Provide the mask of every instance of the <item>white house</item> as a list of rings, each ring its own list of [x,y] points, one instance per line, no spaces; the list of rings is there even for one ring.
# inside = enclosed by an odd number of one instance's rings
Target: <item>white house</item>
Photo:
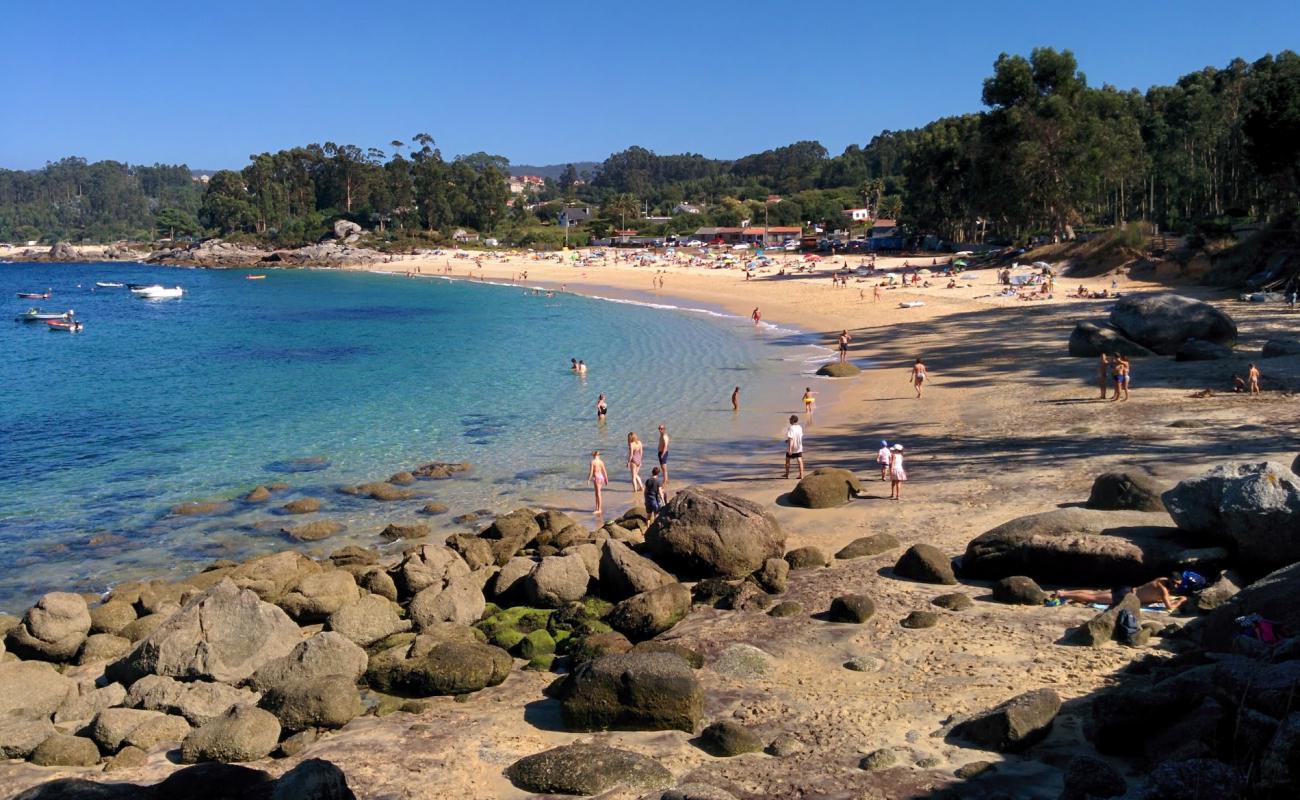
[[[854,223],[861,222],[865,222],[871,219],[871,214],[869,209],[865,208],[850,208],[842,211],[842,215]]]
[[[673,214],[699,214],[701,211],[700,207],[693,204],[683,202],[676,205],[673,209]]]

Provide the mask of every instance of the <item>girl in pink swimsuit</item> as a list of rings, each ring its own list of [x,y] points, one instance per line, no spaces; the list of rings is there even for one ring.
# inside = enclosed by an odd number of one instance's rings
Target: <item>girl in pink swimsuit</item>
[[[600,456],[600,450],[593,450],[589,470],[588,480],[593,485],[595,496],[595,507],[594,512],[596,516],[603,517],[602,493],[603,487],[609,483],[606,467]]]

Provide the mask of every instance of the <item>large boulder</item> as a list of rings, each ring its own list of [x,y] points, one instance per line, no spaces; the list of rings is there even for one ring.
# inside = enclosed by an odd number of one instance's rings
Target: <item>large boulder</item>
[[[349,787],[343,771],[333,763],[317,758],[305,760],[281,776],[276,782],[270,800],[355,800],[355,795]]]
[[[1113,328],[1085,321],[1078,323],[1072,332],[1068,344],[1069,356],[1082,357],[1097,357],[1103,354],[1109,355],[1117,353],[1129,357],[1143,357],[1156,355],[1152,351],[1132,341]]]
[[[100,758],[100,753],[94,742],[87,738],[61,733],[56,733],[41,743],[29,756],[29,760],[38,766],[55,767],[59,766],[72,767],[88,767],[97,764]]]
[[[693,670],[677,655],[659,652],[641,652],[606,656],[583,663],[563,680],[557,691],[566,727],[578,731],[615,729],[634,730],[681,730],[693,733],[703,715],[703,689]]]
[[[1110,316],[1110,324],[1132,340],[1162,355],[1174,355],[1184,342],[1192,338],[1231,347],[1236,343],[1237,326],[1229,316],[1208,303],[1173,294],[1130,294],[1121,298],[1115,303]]]
[[[893,569],[894,575],[926,583],[950,585],[957,583],[950,559],[943,551],[932,545],[922,543],[911,546],[899,559]]]
[[[265,663],[289,653],[301,640],[300,630],[282,609],[261,600],[250,590],[240,590],[229,579],[223,581],[199,595],[139,643],[129,655],[109,668],[127,684],[147,674],[165,675],[185,680],[206,680],[235,683],[247,678]]]
[[[486,610],[486,602],[480,585],[473,575],[465,575],[451,580],[444,586],[431,586],[420,591],[412,600],[408,609],[409,617],[417,629],[421,630],[432,627],[441,622],[450,622],[460,625],[468,625],[478,621]],[[587,578],[586,569],[582,567],[583,579]]]
[[[287,655],[268,662],[254,673],[248,683],[259,692],[293,679],[322,677],[332,675],[343,675],[355,682],[364,674],[368,662],[366,652],[359,646],[337,632],[326,631],[302,641]]]
[[[321,571],[322,567],[302,554],[294,551],[283,551],[251,559],[233,568],[226,576],[236,587],[249,589],[256,593],[261,599],[271,601],[283,595],[287,588],[303,574]]]
[[[343,219],[334,222],[333,229],[335,238],[343,240],[358,236],[365,231],[358,223]]]
[[[344,607],[357,601],[360,593],[352,574],[340,568],[304,575],[290,585],[285,595],[276,603],[301,624],[309,624],[323,622],[332,614]]]
[[[293,678],[270,687],[260,701],[260,706],[274,714],[285,731],[295,732],[313,728],[336,729],[342,727],[362,713],[362,702],[352,676],[331,675]]]
[[[657,789],[669,786],[673,775],[657,762],[640,754],[599,744],[576,743],[559,747],[522,758],[506,769],[506,776],[518,787],[528,792],[547,794],[596,795],[620,785],[641,789]]]
[[[178,738],[182,738],[189,727],[185,720],[178,717],[172,717],[160,711],[128,708],[108,708],[99,713],[88,728],[89,735],[105,753],[114,753],[122,747],[130,743],[137,730],[143,729],[147,724],[155,733],[160,725],[168,727],[175,725]],[[151,736],[159,741],[156,736]]]
[[[683,583],[672,583],[626,599],[617,604],[605,620],[612,627],[633,641],[639,641],[651,638],[670,629],[690,612],[692,600],[691,592]]]
[[[366,594],[358,602],[347,605],[332,614],[326,621],[326,627],[361,647],[366,647],[392,634],[410,629],[411,622],[400,617],[398,607],[388,599],[375,594]]]
[[[674,496],[656,518],[646,533],[646,545],[659,561],[677,575],[684,577],[717,577],[740,578],[759,569],[767,558],[779,558],[784,554],[785,536],[775,518],[753,502],[720,492],[689,487]]]
[[[76,682],[60,673],[49,663],[27,661],[0,661],[0,719],[12,715],[34,718],[39,717],[49,718],[65,701],[78,695]]]
[[[521,550],[530,544],[541,532],[541,527],[537,520],[535,512],[529,509],[521,508],[496,518],[489,526],[479,533],[481,537],[490,541],[496,564],[502,567]]]
[[[393,577],[400,596],[404,598],[410,598],[428,587],[445,587],[451,580],[470,575],[470,569],[464,560],[452,549],[442,545],[429,544],[419,548],[407,555],[394,571]]]
[[[1175,354],[1175,360],[1179,362],[1223,360],[1233,356],[1232,349],[1223,345],[1198,339],[1190,339],[1180,345]]]
[[[530,575],[536,564],[533,559],[525,557],[514,557],[509,560],[492,579],[490,587],[491,594],[495,602],[502,606],[515,605],[524,602],[524,579]]]
[[[961,564],[962,576],[992,580],[1020,574],[1045,583],[1110,586],[1119,583],[1137,585],[1198,557],[1198,551],[1188,551],[1183,533],[1169,525],[1168,515],[1161,513],[1068,508],[1033,514],[1003,523],[969,542]]]
[[[1129,592],[1117,603],[1071,631],[1071,638],[1077,643],[1093,647],[1101,647],[1116,638],[1116,630],[1120,613],[1127,611],[1136,616],[1140,615],[1141,605],[1135,593]]]
[[[53,724],[46,718],[36,718],[16,715],[0,716],[0,759],[25,759],[44,741],[57,732]]]
[[[600,594],[611,601],[618,601],[677,582],[675,578],[649,559],[637,554],[625,543],[611,539],[601,547],[599,566]]]
[[[1300,355],[1300,339],[1272,339],[1265,342],[1261,354],[1261,358],[1271,358]]]
[[[1222,464],[1200,477],[1184,480],[1163,495],[1164,502],[1178,527],[1212,542],[1229,544],[1235,549],[1240,565],[1250,571],[1263,573],[1300,561],[1300,478],[1288,468],[1276,462]]]
[[[1024,749],[1046,737],[1061,706],[1061,701],[1055,690],[1044,688],[1022,694],[990,710],[974,716],[954,728],[954,735],[972,742],[981,747],[1002,752],[1011,752]]]
[[[716,757],[731,757],[752,752],[757,752],[763,749],[763,742],[757,735],[741,724],[732,720],[723,720],[711,724],[702,731],[700,737],[700,747]]]
[[[256,704],[260,698],[259,693],[245,689],[239,689],[225,684],[203,681],[181,682],[165,676],[148,675],[132,684],[123,704],[130,708],[154,711],[182,716],[192,725],[202,725],[223,714],[233,706]]]
[[[824,467],[814,470],[799,481],[790,495],[790,502],[797,506],[812,509],[828,508],[842,505],[858,496],[862,490],[859,480],[850,470],[838,468]]]
[[[567,556],[550,556],[542,558],[524,580],[524,591],[530,605],[549,608],[557,608],[569,602],[578,601],[585,596],[590,579],[586,564],[581,555],[575,553]]]
[[[10,631],[7,637],[7,647],[22,658],[52,661],[70,661],[77,655],[91,628],[91,619],[86,600],[81,595],[64,592],[52,592],[43,596],[24,616],[19,624]]]
[[[1158,512],[1166,510],[1161,496],[1163,489],[1154,479],[1144,473],[1121,471],[1103,473],[1095,479],[1085,507],[1089,509],[1104,510],[1127,510]]]
[[[1240,617],[1256,614],[1263,618],[1280,624],[1289,631],[1300,631],[1300,571],[1300,562],[1275,571],[1247,586],[1213,611],[1202,624],[1202,643],[1208,650],[1226,652],[1231,651],[1235,640],[1244,629],[1235,621]]]
[[[276,717],[268,711],[251,706],[236,706],[217,718],[193,731],[182,743],[181,758],[186,764],[203,761],[242,762],[259,760],[270,754],[278,744],[281,731],[281,726]]]
[[[900,547],[901,543],[893,533],[879,533],[857,538],[835,553],[835,559],[846,560],[879,555]]]
[[[500,648],[478,642],[448,641],[434,645],[427,653],[407,657],[400,652],[395,655],[382,654],[372,657],[366,675],[367,683],[381,691],[407,696],[422,697],[437,695],[462,695],[500,684],[508,675],[514,663],[509,654]]]

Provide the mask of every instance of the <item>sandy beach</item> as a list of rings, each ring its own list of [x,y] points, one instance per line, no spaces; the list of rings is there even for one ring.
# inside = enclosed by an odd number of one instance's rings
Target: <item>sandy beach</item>
[[[1296,327],[1285,307],[1249,305],[1199,286],[1172,286],[1120,276],[1061,280],[1054,300],[1028,301],[996,297],[995,271],[984,270],[950,290],[938,275],[930,288],[889,289],[875,302],[872,280],[833,288],[829,257],[810,274],[777,276],[774,270],[747,281],[740,271],[608,262],[577,267],[526,256],[473,260],[416,256],[367,269],[435,275],[450,264],[453,278],[511,282],[554,290],[720,308],[745,318],[757,306],[767,322],[818,333],[830,347],[842,328],[851,334],[850,358],[865,371],[836,385],[833,401],[820,404],[804,438],[809,469],[831,466],[852,470],[864,480],[864,496],[834,510],[796,509],[786,498],[795,481],[781,479],[780,443],[744,454],[715,488],[755,501],[773,514],[788,535],[787,548],[813,545],[829,556],[857,537],[888,531],[907,546],[924,542],[956,556],[973,537],[1013,517],[1081,504],[1097,474],[1119,467],[1145,471],[1166,486],[1230,460],[1291,462],[1300,449],[1297,356],[1265,361],[1262,396],[1232,395],[1231,382],[1270,335]],[[791,573],[787,598],[816,613],[845,591],[874,597],[877,615],[865,626],[833,625],[803,616],[780,619],[761,613],[699,609],[661,638],[698,650],[709,663],[735,644],[757,646],[771,657],[752,672],[703,668],[707,720],[739,720],[766,740],[791,733],[803,747],[787,757],[715,758],[692,746],[685,732],[568,734],[540,697],[553,674],[517,671],[502,685],[479,692],[466,703],[434,697],[416,714],[361,718],[295,757],[258,765],[278,774],[305,757],[326,758],[342,767],[359,798],[519,798],[531,796],[508,783],[501,770],[523,756],[572,741],[602,741],[654,757],[682,783],[703,782],[744,798],[920,797],[959,781],[957,770],[978,762],[996,762],[978,783],[980,795],[1003,790],[1016,797],[1055,798],[1061,791],[1061,766],[1083,746],[1087,707],[1074,701],[1116,681],[1118,671],[1146,654],[1168,657],[1172,649],[1086,648],[1060,645],[1064,631],[1095,614],[1088,608],[1014,606],[980,601],[986,590],[976,582],[951,588],[977,599],[970,611],[944,612],[937,626],[920,630],[900,628],[899,621],[949,588],[896,579],[887,573],[902,550]],[[1230,361],[1176,362],[1169,358],[1135,359],[1131,400],[1099,401],[1094,360],[1067,356],[1065,343],[1075,322],[1103,316],[1111,301],[1066,299],[1073,288],[1109,289],[1125,292],[1176,291],[1213,302],[1234,316],[1241,330],[1236,355]],[[1055,689],[1066,703],[1051,735],[1029,759],[954,745],[942,735],[952,720],[1040,686]],[[890,502],[873,463],[881,439],[907,447],[909,479],[900,502]],[[78,770],[49,770],[12,762],[0,766],[0,782],[15,790]],[[145,765],[114,773],[123,780],[152,781],[175,767],[155,752]],[[859,769],[861,757],[884,747],[899,754],[897,766],[877,771]],[[919,400],[906,379],[916,357],[924,358],[932,379]],[[631,498],[621,472],[615,472],[610,498],[616,514]],[[846,671],[845,661],[878,658],[877,671]],[[617,788],[601,798],[658,796]],[[576,493],[559,504],[582,509],[590,499]],[[878,267],[900,268],[905,259],[880,259]],[[1190,396],[1211,387],[1212,397]]]

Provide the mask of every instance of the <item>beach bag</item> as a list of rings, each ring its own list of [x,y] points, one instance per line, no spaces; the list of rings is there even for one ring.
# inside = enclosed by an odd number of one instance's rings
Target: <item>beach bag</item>
[[[1208,580],[1202,575],[1193,571],[1188,570],[1180,573],[1179,580],[1174,588],[1176,593],[1182,595],[1190,595],[1205,588],[1208,584]]]
[[[1116,636],[1121,643],[1128,644],[1135,642],[1142,629],[1139,623],[1137,615],[1126,609],[1120,612],[1117,619],[1116,628]]]

